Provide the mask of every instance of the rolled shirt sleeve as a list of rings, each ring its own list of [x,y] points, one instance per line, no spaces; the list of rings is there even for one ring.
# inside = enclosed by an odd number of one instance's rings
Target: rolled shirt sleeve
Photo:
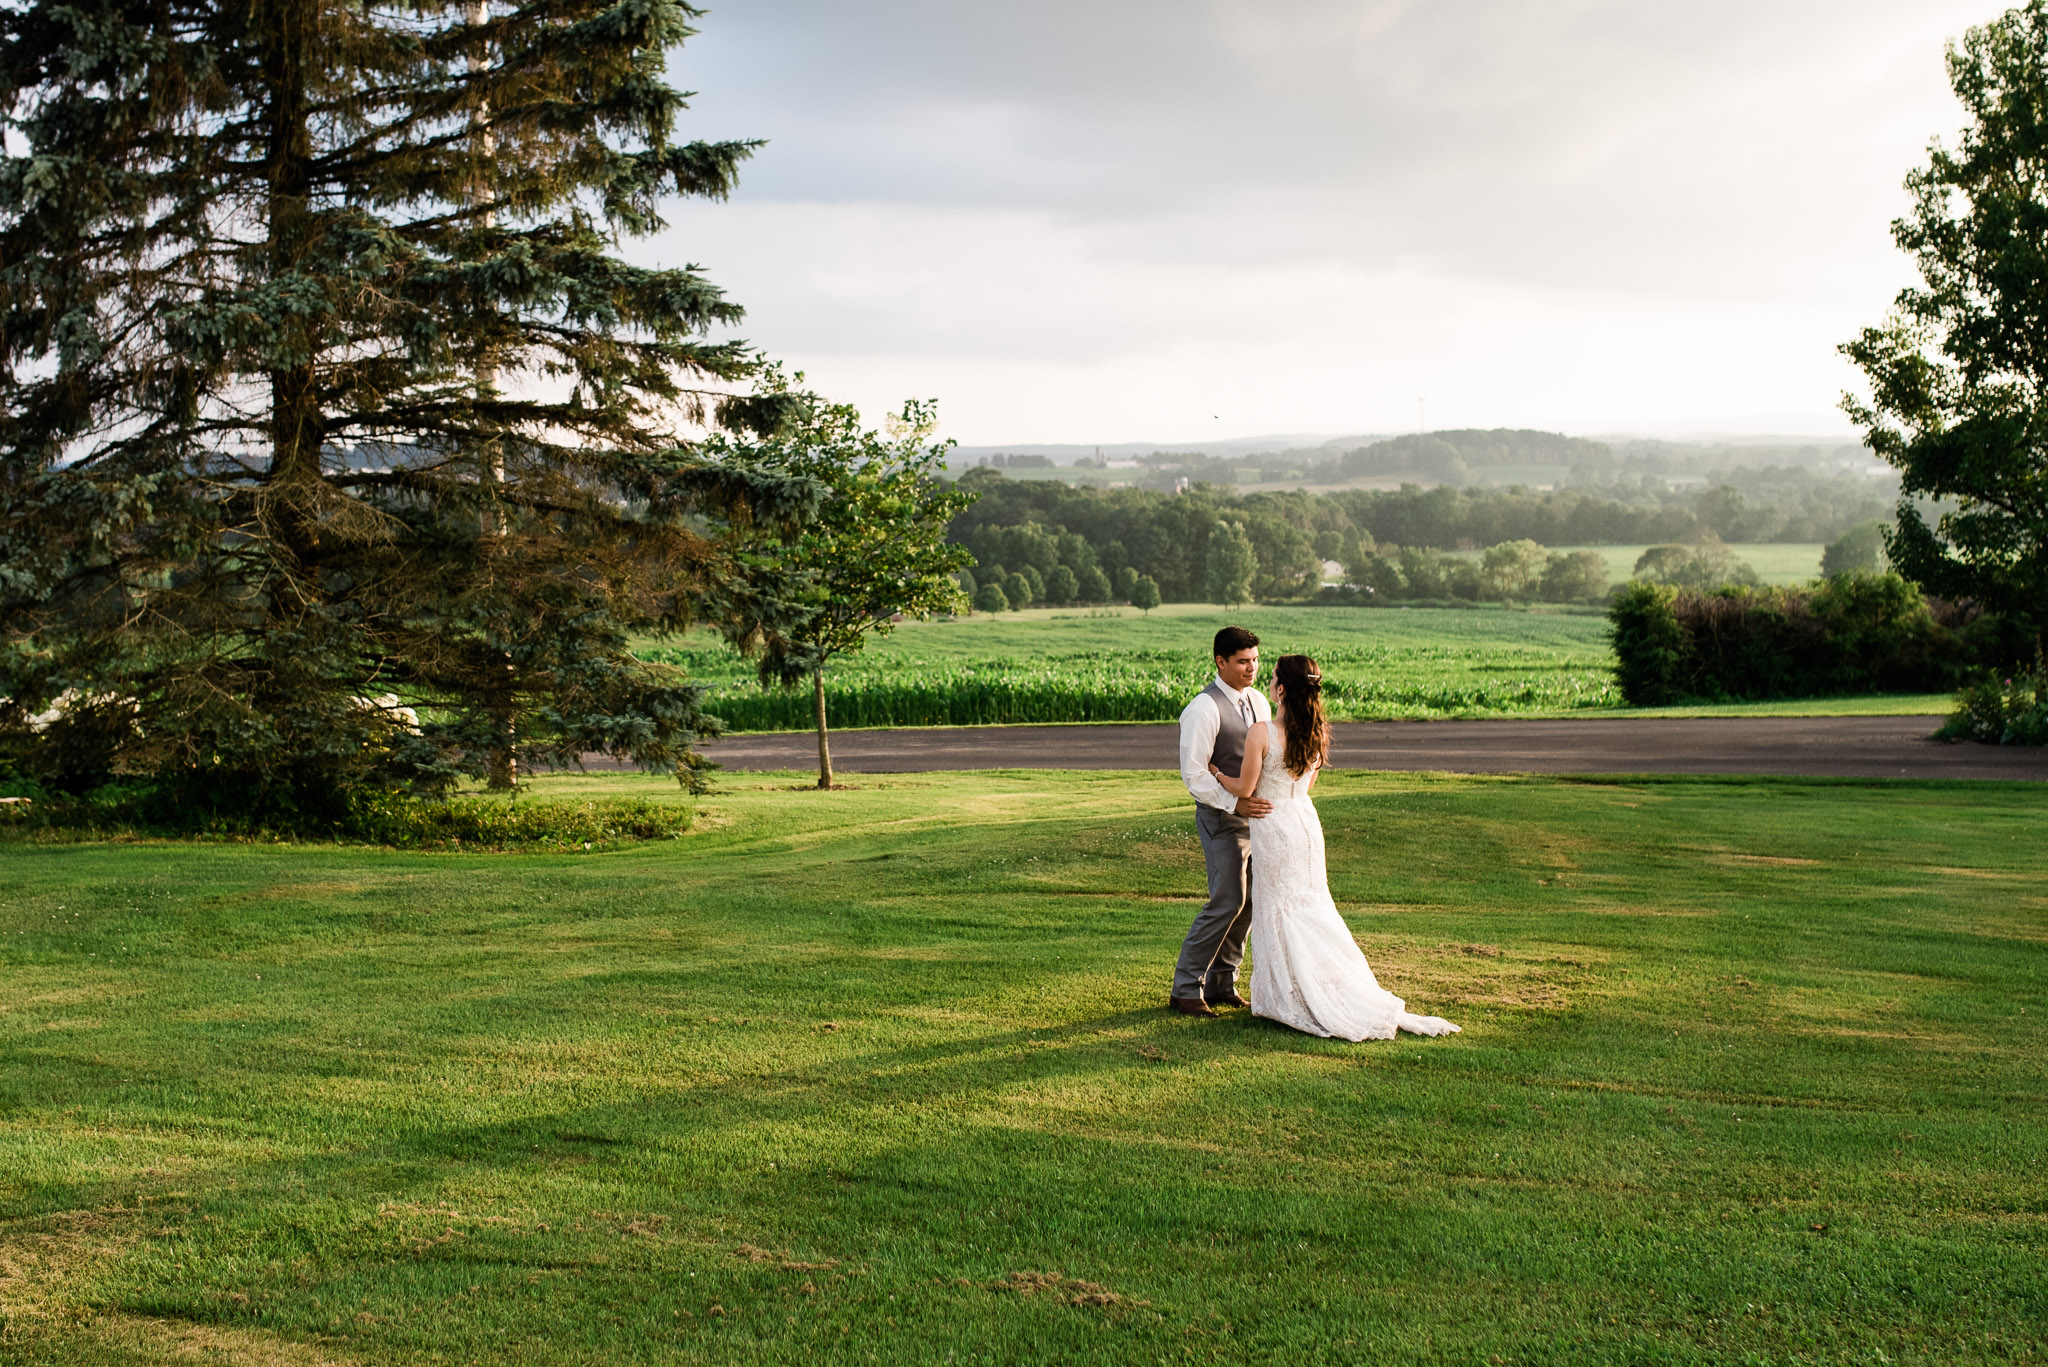
[[[1237,799],[1224,789],[1209,771],[1209,763],[1220,727],[1220,719],[1213,698],[1206,693],[1197,695],[1180,716],[1179,747],[1181,777],[1187,789],[1197,801],[1227,812],[1234,811]]]

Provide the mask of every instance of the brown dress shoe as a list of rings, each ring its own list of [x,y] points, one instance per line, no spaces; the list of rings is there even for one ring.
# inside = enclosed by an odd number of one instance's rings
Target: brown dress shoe
[[[1249,1008],[1251,1002],[1233,989],[1230,995],[1216,999],[1216,1004],[1242,1008]]]
[[[1175,997],[1170,999],[1170,1008],[1182,1014],[1199,1017],[1214,1017],[1218,1014],[1213,1010],[1199,997]]]

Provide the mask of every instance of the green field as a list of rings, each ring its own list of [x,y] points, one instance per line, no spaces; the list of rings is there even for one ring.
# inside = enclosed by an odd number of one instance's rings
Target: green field
[[[1236,621],[1259,633],[1268,660],[1289,652],[1311,653],[1323,665],[1328,710],[1337,720],[1607,713],[1622,707],[1603,613],[1585,608],[1381,608],[1217,607],[1184,603],[1142,615],[1131,609],[1042,609],[905,624],[828,671],[828,707],[834,725],[845,727],[1172,720],[1213,673],[1209,644],[1217,627]],[[675,663],[714,689],[709,708],[739,731],[799,729],[812,725],[809,690],[761,689],[749,664],[706,633],[675,643],[643,643],[642,654]],[[1946,710],[1948,698],[1832,699],[1746,705],[1744,712],[1832,714]]]
[[[857,791],[798,792],[791,774],[730,784],[682,841],[595,856],[429,856],[356,848],[118,844],[0,848],[0,1352],[8,1364],[1067,1362],[1429,1363],[2034,1363],[2048,1351],[2048,863],[2039,786],[1531,780],[1332,774],[1322,795],[1336,896],[1387,985],[1466,1027],[1458,1037],[1354,1045],[1306,1038],[1237,1013],[1198,1023],[1163,1010],[1166,975],[1203,879],[1184,794],[1158,776],[1035,773],[864,779]],[[672,794],[654,779],[557,780],[559,790]]]

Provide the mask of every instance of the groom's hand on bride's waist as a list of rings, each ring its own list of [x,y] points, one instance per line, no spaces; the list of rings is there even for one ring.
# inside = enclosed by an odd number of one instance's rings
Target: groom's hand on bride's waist
[[[1270,813],[1272,806],[1270,801],[1250,796],[1245,796],[1237,799],[1234,810],[1237,815],[1250,818],[1260,818]]]

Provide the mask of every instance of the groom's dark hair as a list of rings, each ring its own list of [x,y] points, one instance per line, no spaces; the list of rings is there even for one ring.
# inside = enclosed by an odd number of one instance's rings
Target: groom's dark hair
[[[1228,658],[1246,649],[1258,646],[1259,642],[1257,636],[1247,629],[1235,625],[1222,628],[1215,634],[1213,655],[1218,658]]]

